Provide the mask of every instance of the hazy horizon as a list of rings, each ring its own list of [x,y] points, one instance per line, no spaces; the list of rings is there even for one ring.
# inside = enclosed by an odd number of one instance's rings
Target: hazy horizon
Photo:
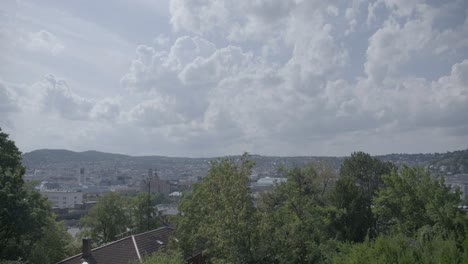
[[[77,150],[96,149],[104,152],[136,155],[151,154],[174,157],[215,157],[246,152],[270,156],[345,156],[359,150],[375,155],[394,153],[441,153],[468,147],[468,10],[466,1],[381,0],[369,1],[296,1],[245,0],[198,1],[176,0],[154,1],[143,0],[93,1],[88,0],[76,2],[52,0],[36,1],[5,0],[0,8],[0,128],[9,134],[23,152],[44,148]]]
[[[237,153],[226,154],[215,156],[170,156],[162,154],[156,153],[130,154],[126,153],[114,152],[109,152],[92,149],[82,150],[60,149],[61,148],[56,149],[44,148],[42,149],[38,149],[32,150],[27,152],[23,151],[22,154],[30,153],[36,151],[50,150],[53,151],[69,151],[77,153],[92,152],[96,152],[108,154],[113,154],[129,156],[134,157],[151,156],[155,156],[173,158],[213,158],[235,156],[240,156],[245,152]],[[247,154],[252,155],[268,157],[348,157],[353,153],[351,152],[345,155],[292,155],[289,156],[285,155],[267,155],[259,153],[249,153]],[[382,153],[378,154],[368,153],[373,156],[381,156],[395,154],[407,154],[411,155],[416,154],[426,154],[445,153],[459,151],[463,151],[468,150],[468,148],[461,149],[449,150],[442,152],[429,152],[423,153],[419,152],[411,153],[396,152],[390,153]],[[363,151],[361,150],[356,150],[352,152]]]

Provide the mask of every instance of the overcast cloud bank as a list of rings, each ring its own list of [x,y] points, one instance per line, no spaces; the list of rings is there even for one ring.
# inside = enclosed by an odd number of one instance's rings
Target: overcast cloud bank
[[[11,2],[2,9],[0,35],[6,39],[0,57],[5,63],[0,69],[0,126],[12,135],[24,152],[38,148],[67,148],[75,150],[93,149],[134,154],[157,154],[177,156],[212,156],[248,152],[271,155],[346,155],[355,150],[362,150],[377,154],[396,152],[432,152],[467,148],[468,138],[468,7],[464,0],[441,2],[412,0],[342,1],[195,1],[173,0],[165,4],[151,5],[143,1],[114,3],[113,9],[130,21],[159,21],[136,28],[121,25],[102,6],[96,6],[95,13],[88,14],[86,8],[48,1],[41,7],[32,2]],[[53,13],[57,19],[44,18]]]

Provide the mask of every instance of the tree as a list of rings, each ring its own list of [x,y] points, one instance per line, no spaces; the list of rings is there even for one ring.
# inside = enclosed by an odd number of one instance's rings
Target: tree
[[[358,186],[362,189],[367,197],[373,197],[378,190],[383,186],[382,176],[388,174],[396,169],[395,165],[390,162],[384,162],[372,157],[368,154],[363,152],[356,152],[351,154],[351,158],[345,159],[340,169],[340,178],[349,177],[354,180]]]
[[[237,161],[226,159],[211,162],[211,167],[208,174],[201,183],[195,184],[191,195],[183,197],[179,209],[181,214],[177,221],[176,233],[180,246],[187,258],[194,252],[203,251],[205,256],[213,263],[255,263],[255,255],[253,251],[255,235],[254,235],[256,224],[255,211],[250,190],[248,186],[249,178],[254,163],[248,159],[247,153]]]
[[[419,168],[412,168],[404,166],[400,172],[394,171],[382,177],[383,187],[376,192],[373,202],[373,211],[378,224],[378,235],[374,240],[367,237],[363,243],[349,244],[342,244],[339,253],[334,256],[332,263],[468,263],[468,240],[466,236],[467,219],[465,214],[457,208],[460,200],[459,193],[453,193],[445,185],[442,179],[433,178],[426,170]]]
[[[143,263],[146,264],[185,264],[186,262],[183,257],[181,253],[177,251],[161,252],[160,253],[159,251],[154,254],[144,259]]]
[[[155,206],[157,205],[157,197],[154,195],[150,195],[146,193],[140,193],[131,200],[132,213],[132,219],[134,228],[136,228],[137,232],[143,232],[149,230],[154,229],[160,226],[160,220],[155,210]]]
[[[36,243],[34,245],[32,249],[31,256],[29,259],[32,263],[55,263],[59,261],[75,254],[79,252],[79,249],[73,247],[72,236],[68,233],[66,228],[62,222],[56,222],[54,216],[50,216],[47,220],[47,224],[43,228],[43,237]]]
[[[340,178],[336,183],[336,187],[332,196],[332,201],[335,206],[343,211],[341,218],[337,219],[339,230],[339,237],[345,240],[355,241],[359,242],[364,240],[366,233],[375,238],[376,232],[376,220],[372,212],[372,199],[383,185],[382,176],[390,173],[397,168],[391,162],[383,162],[377,159],[373,158],[368,154],[361,152],[355,152],[347,159],[343,163],[340,169]]]
[[[80,222],[84,230],[82,231],[81,236],[89,236],[93,242],[99,245],[105,243],[115,240],[119,234],[126,232],[131,223],[129,215],[127,211],[128,205],[126,199],[119,194],[114,192],[109,192],[99,199],[95,206],[90,211],[87,216],[83,217]]]
[[[23,179],[24,169],[21,165],[21,154],[15,145],[13,141],[9,140],[8,135],[0,131],[0,246],[0,259],[13,260],[29,258],[31,247],[43,236],[42,228],[46,223],[47,218],[50,213],[50,206],[45,198],[32,188],[26,184]]]
[[[337,210],[329,206],[327,188],[323,188],[333,181],[334,176],[329,169],[325,170],[321,164],[320,173],[312,166],[307,166],[303,168],[294,168],[286,172],[287,182],[277,185],[271,193],[264,193],[259,200],[258,207],[260,218],[259,228],[260,236],[258,255],[262,257],[261,262],[266,263],[317,263],[324,262],[330,244],[328,240],[334,233],[331,219],[335,218]]]
[[[67,251],[63,251],[63,248],[68,246],[72,241],[61,224],[55,222],[55,217],[51,211],[50,202],[37,191],[29,184],[24,182],[23,177],[25,170],[21,165],[21,153],[16,146],[14,142],[8,139],[8,135],[4,133],[0,131],[0,259],[16,261],[20,259],[37,263],[46,263],[41,260],[49,260],[54,262],[65,255]],[[60,237],[60,244],[46,242],[54,239]],[[42,257],[39,261],[35,257],[40,250]],[[46,250],[40,249],[41,245],[48,248]],[[52,239],[48,239],[55,234],[57,235]]]
[[[464,240],[464,227],[467,223],[465,214],[460,211],[457,207],[460,202],[460,197],[459,193],[452,193],[447,185],[446,187],[442,179],[436,179],[431,176],[428,171],[418,168],[412,168],[405,166],[400,173],[394,172],[387,176],[382,177],[386,186],[379,191],[375,201],[373,210],[380,220],[380,229],[387,232],[392,231],[401,232],[410,236],[414,235],[424,226],[443,231],[445,234],[452,233],[458,236],[459,240]]]
[[[13,171],[17,169],[24,170],[21,164],[21,153],[13,141],[8,139],[8,134],[3,133],[0,127],[0,169],[4,170],[9,169]]]
[[[467,248],[464,249],[457,246],[457,242],[452,238],[444,238],[439,235],[427,239],[413,238],[405,236],[400,233],[384,236],[379,236],[374,240],[366,239],[363,243],[349,244],[342,245],[339,252],[332,259],[331,263],[336,264],[345,264],[374,263],[378,264],[397,263],[411,264],[415,263],[428,264],[444,263],[457,264],[467,263],[468,259],[466,252]]]
[[[372,220],[367,218],[367,205],[368,201],[359,187],[353,179],[349,177],[344,177],[337,181],[337,182],[331,198],[333,205],[337,208],[342,210],[342,214],[334,220],[337,230],[336,237],[340,240],[346,240],[359,242],[363,240],[367,234],[369,228],[368,223]]]

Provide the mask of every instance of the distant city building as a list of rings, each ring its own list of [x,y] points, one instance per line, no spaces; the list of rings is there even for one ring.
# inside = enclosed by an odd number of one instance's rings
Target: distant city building
[[[70,191],[52,190],[41,190],[40,192],[43,196],[47,197],[48,200],[52,202],[53,207],[64,208],[74,208],[76,204],[82,204],[83,202],[83,193],[81,192]]]
[[[59,183],[44,181],[40,183],[39,189],[44,190],[56,190],[61,188],[61,187]]]
[[[142,192],[159,193],[166,195],[168,195],[171,191],[171,185],[169,181],[160,179],[160,178],[156,172],[155,173],[152,169],[148,169],[148,177],[147,179],[143,179],[140,184],[140,191]]]
[[[464,200],[468,198],[468,174],[455,174],[453,175],[449,175],[445,178],[445,182],[446,186],[450,187],[452,191],[454,191],[458,190],[461,192],[460,197],[463,201]]]
[[[169,197],[171,201],[172,202],[176,204],[178,204],[179,203],[182,196],[182,192],[178,191],[176,191],[171,193],[170,192]]]
[[[176,215],[179,213],[178,209],[176,205],[166,204],[160,204],[156,206],[156,210],[157,210],[159,216],[171,216]]]
[[[83,168],[80,168],[79,172],[78,181],[80,185],[85,185],[86,183],[86,181],[85,168],[81,167]]]
[[[468,198],[468,184],[466,183],[450,183],[452,184],[448,184],[448,185],[454,193],[456,190],[460,191],[460,199],[462,200],[466,200],[464,199]]]
[[[182,192],[174,191],[176,192],[172,192],[170,195],[169,193],[169,197],[181,197],[182,196]]]
[[[268,177],[264,177],[259,179],[255,182],[251,182],[250,187],[254,198],[258,198],[259,194],[263,192],[268,192],[273,190],[274,186],[282,183],[287,182],[287,178],[278,178]]]
[[[285,178],[277,178],[265,177],[257,180],[256,185],[259,186],[274,186],[274,185],[282,183],[287,181],[287,179]]]
[[[468,184],[464,184],[462,187],[461,189],[460,187],[461,193],[462,191],[461,198],[462,200],[466,200],[468,197]]]

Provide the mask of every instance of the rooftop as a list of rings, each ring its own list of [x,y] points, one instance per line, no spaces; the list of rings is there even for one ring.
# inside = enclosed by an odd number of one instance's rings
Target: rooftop
[[[160,228],[124,238],[107,244],[93,249],[91,251],[90,257],[83,259],[81,254],[76,255],[56,263],[59,264],[81,264],[85,261],[90,264],[110,263],[117,264],[127,264],[141,261],[142,257],[146,256],[158,251],[169,243],[169,239],[173,232],[173,228],[169,227],[162,227]]]

